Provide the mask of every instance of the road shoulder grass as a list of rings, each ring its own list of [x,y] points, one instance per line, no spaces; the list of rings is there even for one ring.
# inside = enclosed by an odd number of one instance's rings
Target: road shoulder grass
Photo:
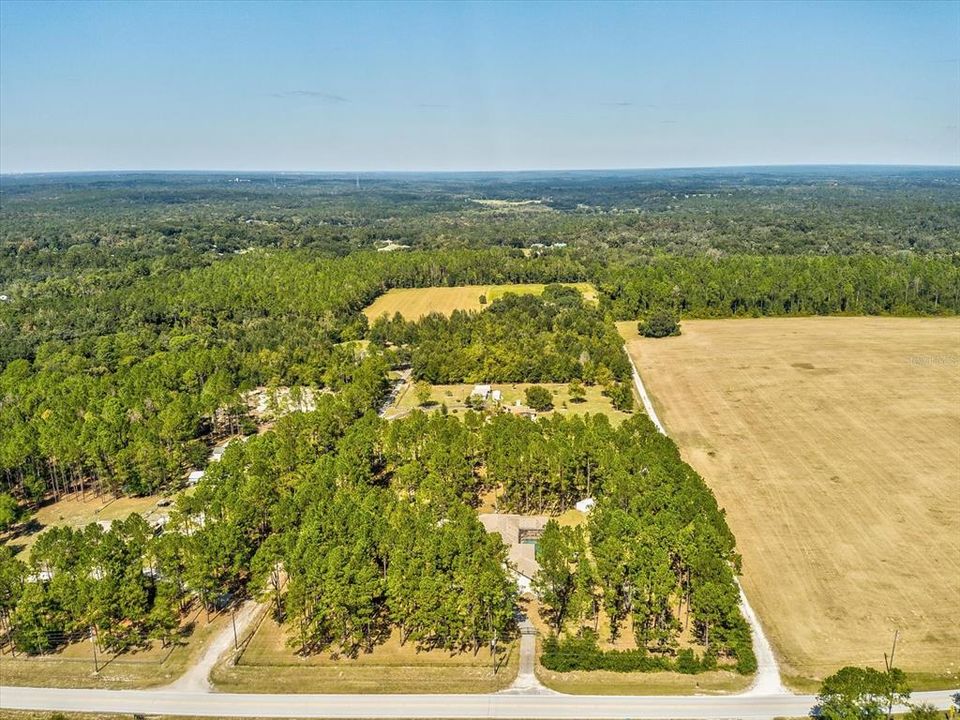
[[[185,633],[178,645],[164,650],[156,640],[149,649],[117,655],[97,654],[101,672],[94,673],[93,647],[89,640],[69,644],[55,653],[41,656],[11,655],[9,649],[0,659],[0,684],[33,687],[119,689],[141,689],[161,687],[175,681],[190,667],[197,662],[209,641],[230,624],[229,612],[213,616],[208,624],[203,610],[195,610],[184,621],[183,626]]]
[[[355,659],[326,652],[302,657],[286,644],[286,632],[269,616],[259,626],[236,664],[230,656],[214,668],[211,679],[217,690],[225,692],[316,693],[402,693],[406,694],[479,693],[497,692],[509,686],[516,677],[519,665],[518,642],[512,642],[501,650],[496,674],[493,670],[489,649],[483,648],[475,655],[471,652],[453,653],[443,650],[418,651],[414,642],[401,645],[396,632],[384,642],[375,646],[372,652],[361,652]]]

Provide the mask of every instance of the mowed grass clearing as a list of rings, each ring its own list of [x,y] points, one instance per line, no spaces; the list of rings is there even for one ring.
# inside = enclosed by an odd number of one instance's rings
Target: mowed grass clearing
[[[452,287],[437,287],[392,289],[376,298],[363,312],[371,322],[385,314],[391,318],[398,312],[407,320],[416,320],[434,312],[449,316],[456,310],[478,311],[487,306],[480,303],[480,297],[485,296],[488,304],[508,293],[541,295],[546,284],[509,284],[507,285],[475,285]],[[577,288],[588,302],[596,303],[598,298],[596,289],[591,283],[563,283],[563,285]]]
[[[401,645],[397,631],[368,653],[362,652],[353,658],[326,652],[301,657],[288,643],[288,628],[279,626],[272,618],[266,617],[256,631],[236,665],[220,664],[211,676],[218,690],[240,692],[331,693],[480,693],[497,691],[509,686],[516,676],[519,664],[517,643],[501,644],[498,653],[498,669],[494,675],[490,650],[485,646],[475,655],[471,652],[453,653],[443,650],[418,650],[413,640]]]
[[[635,323],[621,323],[621,330],[663,422],[689,462],[703,475],[725,509],[743,557],[743,585],[781,659],[787,680],[802,688],[847,664],[882,666],[896,629],[901,631],[895,662],[914,677],[916,687],[956,687],[960,670],[960,536],[956,516],[960,484],[960,319],[791,318],[682,322],[682,336],[657,340],[636,338]]]
[[[431,389],[430,405],[420,407],[413,384],[409,384],[398,395],[393,406],[384,414],[387,419],[401,418],[417,408],[428,412],[440,409],[444,403],[450,413],[459,414],[466,412],[466,401],[475,387],[471,384],[433,385]],[[601,413],[607,415],[612,424],[618,424],[631,415],[614,408],[609,398],[603,395],[601,386],[585,386],[586,396],[582,402],[575,402],[570,399],[568,385],[563,383],[540,383],[554,394],[553,409],[536,414],[540,416],[558,413],[564,415]],[[530,410],[525,405],[525,391],[534,383],[491,383],[492,390],[500,390],[502,394],[501,407],[517,409],[515,403],[519,400],[523,409]],[[489,399],[486,407],[494,407],[495,403]]]
[[[149,521],[153,513],[159,510],[158,503],[164,498],[160,496],[130,497],[114,497],[105,493],[98,497],[89,492],[85,498],[78,493],[73,493],[57,501],[43,505],[32,515],[22,533],[8,538],[5,543],[16,552],[21,560],[27,561],[30,549],[40,534],[49,527],[58,526],[68,526],[77,530],[95,522],[108,522],[125,519],[135,512],[140,514]]]

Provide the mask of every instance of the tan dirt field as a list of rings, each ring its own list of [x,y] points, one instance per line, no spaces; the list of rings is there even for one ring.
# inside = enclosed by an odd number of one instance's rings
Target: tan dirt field
[[[743,557],[743,584],[780,658],[787,681],[800,687],[847,664],[882,666],[896,629],[901,630],[895,663],[914,676],[916,687],[957,686],[960,669],[960,533],[956,519],[960,494],[960,319],[793,318],[682,322],[682,336],[655,340],[636,338],[635,322],[619,326],[664,424],[689,463],[702,474],[725,509]]]
[[[478,311],[484,308],[479,299],[481,295],[485,295],[488,304],[508,293],[540,295],[546,286],[542,284],[517,284],[513,285],[476,285],[452,287],[404,288],[390,290],[377,298],[363,312],[371,322],[384,314],[392,318],[398,311],[406,320],[416,320],[433,312],[437,312],[448,316],[456,310]],[[577,288],[588,302],[597,302],[597,292],[593,285],[586,283],[562,283],[568,286]]]

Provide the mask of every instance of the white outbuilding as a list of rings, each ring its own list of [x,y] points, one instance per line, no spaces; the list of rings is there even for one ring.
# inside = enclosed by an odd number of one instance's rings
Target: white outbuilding
[[[471,393],[471,396],[478,396],[485,400],[491,392],[491,386],[488,384],[479,384],[475,385]]]
[[[592,498],[586,498],[581,500],[575,504],[576,510],[586,513],[590,511],[594,506],[596,501]]]

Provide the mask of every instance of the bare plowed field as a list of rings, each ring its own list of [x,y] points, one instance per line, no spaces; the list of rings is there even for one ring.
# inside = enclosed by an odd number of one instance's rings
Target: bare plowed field
[[[846,664],[882,664],[896,629],[901,630],[895,663],[913,675],[917,686],[956,683],[960,664],[960,319],[795,318],[683,322],[681,337],[657,340],[637,339],[632,322],[620,327],[662,420],[688,461],[704,476],[725,509],[744,559],[743,584],[794,684],[824,676]]]

